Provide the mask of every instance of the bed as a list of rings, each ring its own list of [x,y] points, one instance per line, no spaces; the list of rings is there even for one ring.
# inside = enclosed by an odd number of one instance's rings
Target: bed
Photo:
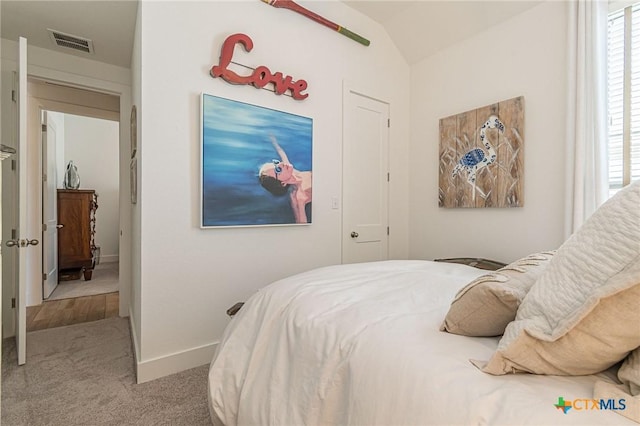
[[[604,409],[589,409],[596,386],[620,386],[617,370],[620,364],[593,374],[566,375],[532,374],[489,374],[480,368],[500,350],[502,337],[470,337],[440,331],[456,296],[468,284],[482,278],[487,272],[467,265],[421,260],[393,260],[388,261],[323,267],[283,279],[261,289],[248,300],[231,321],[222,338],[209,371],[209,405],[213,423],[223,425],[506,425],[526,424],[537,425],[637,424],[620,413],[620,399],[613,395],[599,395],[608,401]],[[565,242],[549,265],[566,255]],[[626,230],[637,247],[640,235]],[[632,265],[632,279],[639,279],[638,269]],[[565,408],[565,401],[573,401],[572,409]],[[534,290],[538,291],[541,279],[536,279]],[[581,286],[586,289],[585,278],[581,277]],[[585,246],[579,238],[574,244]],[[632,261],[640,258],[631,252]],[[549,275],[550,265],[542,276]]]

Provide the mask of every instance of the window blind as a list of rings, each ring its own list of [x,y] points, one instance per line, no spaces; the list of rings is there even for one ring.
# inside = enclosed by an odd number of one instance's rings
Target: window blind
[[[608,21],[608,108],[609,120],[608,124],[609,194],[611,195],[631,181],[640,179],[640,2],[627,8],[610,13]],[[629,62],[625,68],[625,53]]]
[[[629,164],[630,181],[624,183],[640,179],[640,4],[635,4],[632,10],[632,26],[631,49],[632,64],[631,68],[631,133],[630,148],[627,155],[630,155]]]

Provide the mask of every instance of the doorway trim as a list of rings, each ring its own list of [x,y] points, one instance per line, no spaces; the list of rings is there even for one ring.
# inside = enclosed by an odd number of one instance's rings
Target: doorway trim
[[[341,263],[345,263],[346,258],[345,247],[347,238],[344,236],[352,230],[347,228],[345,201],[345,171],[347,167],[345,149],[348,142],[347,127],[351,124],[347,122],[347,109],[351,100],[351,96],[355,95],[386,105],[387,109],[387,128],[385,160],[385,166],[387,174],[386,184],[386,198],[384,207],[386,216],[384,220],[386,228],[386,235],[382,237],[385,247],[385,259],[389,259],[389,228],[390,220],[389,209],[391,196],[390,173],[391,135],[390,128],[391,103],[388,95],[382,93],[378,90],[374,90],[344,79],[343,83],[342,116],[342,186],[342,205],[340,245],[341,249]],[[358,233],[353,232],[351,236],[358,236]],[[374,238],[370,241],[375,242],[379,238]]]
[[[103,90],[94,90],[90,88],[52,82],[44,78],[36,78],[30,74],[31,84],[46,83],[60,85],[62,90],[76,88],[97,93],[103,93],[119,97],[120,111],[111,111],[83,105],[79,105],[72,102],[62,102],[58,100],[43,99],[39,97],[33,96],[31,92],[28,93],[29,98],[38,100],[38,111],[47,110],[96,118],[119,121],[119,201],[120,234],[123,230],[122,220],[124,207],[129,207],[128,197],[122,197],[123,192],[128,193],[128,173],[124,175],[124,183],[123,179],[122,167],[123,150],[126,156],[129,152],[128,143],[129,127],[129,119],[125,117],[124,122],[127,127],[125,135],[125,144],[123,148],[123,122],[122,105],[122,98],[116,93],[107,93]],[[120,316],[129,316],[128,300],[124,304],[122,299],[128,299],[130,284],[130,280],[127,275],[123,275],[123,264],[126,260],[122,259],[123,239],[120,235],[119,251],[121,260],[120,265],[120,286],[119,297],[120,301],[119,312]],[[42,211],[38,208],[38,223],[42,223]],[[38,199],[41,203],[42,197],[42,184],[38,186],[40,192]],[[35,268],[37,263],[42,268],[42,262],[32,262],[31,267]],[[42,159],[41,144],[38,151],[38,158]],[[32,276],[42,277],[42,269]],[[30,130],[36,131],[40,130],[40,125],[38,120],[38,127]],[[43,182],[41,171],[39,182]],[[128,163],[125,168],[128,172]],[[129,284],[128,288],[125,283]]]
[[[104,120],[119,123],[119,111],[117,111],[119,100],[116,96],[110,95],[106,99],[101,93],[85,91],[81,93],[75,92],[67,87],[57,86],[52,90],[43,81],[30,79],[28,86],[30,90],[28,99],[32,102],[31,108],[29,125],[31,129],[36,129],[40,124],[45,112],[55,112],[67,115],[73,115]],[[41,212],[44,208],[45,192],[46,183],[44,182],[43,171],[40,175],[40,193],[38,199],[41,203]],[[41,263],[45,265],[45,240],[43,231],[42,245],[40,245],[42,254]],[[38,139],[41,143],[44,147],[43,133],[38,134],[35,130],[31,140]],[[44,162],[44,152],[41,148],[39,157]],[[97,108],[96,106],[105,104],[105,100],[108,105],[102,108]],[[66,103],[76,97],[77,101]],[[37,114],[38,123],[34,122]],[[121,186],[118,181],[118,192]],[[93,106],[85,106],[92,103]],[[43,273],[48,272],[43,269]],[[44,299],[44,294],[40,301]]]

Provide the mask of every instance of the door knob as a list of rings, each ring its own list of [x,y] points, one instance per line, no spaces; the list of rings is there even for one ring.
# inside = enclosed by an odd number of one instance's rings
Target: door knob
[[[27,240],[29,239],[14,239],[6,241],[5,245],[8,247],[16,247],[20,248],[30,246],[28,245],[32,245],[34,246],[39,244],[39,240],[35,239]]]
[[[351,238],[356,238],[360,235],[357,232],[353,231],[352,233],[351,231],[351,235],[350,233]]]
[[[56,227],[58,229],[60,229],[64,227],[64,225],[62,224],[57,224]]]

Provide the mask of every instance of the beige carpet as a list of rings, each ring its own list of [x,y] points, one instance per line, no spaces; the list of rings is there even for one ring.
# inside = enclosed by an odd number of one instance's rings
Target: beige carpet
[[[109,293],[115,292],[119,290],[119,262],[111,262],[109,263],[102,263],[96,266],[93,272],[91,280],[87,281],[82,278],[76,280],[64,281],[60,282],[47,300],[55,300]]]
[[[210,425],[207,403],[207,365],[142,384],[135,384],[134,364],[127,318],[114,318],[105,320],[27,333],[27,364],[17,367],[14,339],[4,339],[2,351],[2,413],[1,422],[2,426],[27,425],[193,425]]]

